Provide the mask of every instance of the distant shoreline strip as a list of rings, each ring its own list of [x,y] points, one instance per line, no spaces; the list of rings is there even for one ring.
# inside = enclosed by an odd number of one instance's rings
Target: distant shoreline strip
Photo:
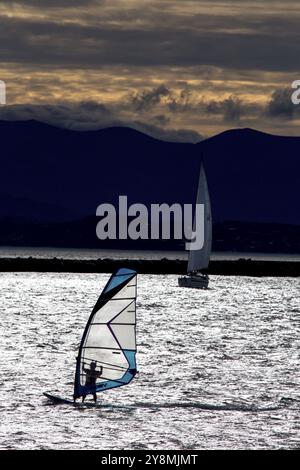
[[[187,262],[183,260],[172,260],[164,259],[158,260],[116,259],[79,260],[56,258],[44,259],[31,257],[27,258],[0,258],[0,272],[53,272],[86,273],[106,273],[113,272],[121,267],[125,267],[136,270],[139,274],[154,274],[158,275],[171,274],[176,274],[181,275],[186,273],[187,266]],[[211,261],[209,267],[209,274],[214,275],[234,276],[275,277],[300,277],[300,261],[274,261],[243,259],[236,260],[219,260]]]

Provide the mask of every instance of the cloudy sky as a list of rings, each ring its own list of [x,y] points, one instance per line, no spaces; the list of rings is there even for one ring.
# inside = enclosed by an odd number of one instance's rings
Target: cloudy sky
[[[91,129],[120,124],[130,125],[166,139],[196,141],[224,130],[237,127],[251,127],[277,134],[300,135],[300,107],[291,103],[291,83],[300,78],[300,15],[299,0],[278,1],[274,0],[205,0],[26,0],[20,1],[0,0],[0,79],[5,81],[7,89],[7,104],[0,106],[0,119],[23,119],[34,118],[72,128]]]

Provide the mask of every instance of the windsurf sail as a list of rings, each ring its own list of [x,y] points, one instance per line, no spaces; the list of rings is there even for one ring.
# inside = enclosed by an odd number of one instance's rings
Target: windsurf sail
[[[201,163],[200,173],[197,193],[197,197],[196,204],[200,204],[204,205],[204,245],[202,249],[196,250],[191,250],[189,253],[188,267],[187,271],[190,273],[207,269],[209,264],[211,252],[212,240],[212,220],[210,198],[209,194],[207,181],[203,163]],[[196,227],[195,221],[194,219],[193,229],[193,233],[195,233]]]
[[[77,360],[74,389],[74,399],[98,392],[103,391],[128,384],[136,374],[136,306],[137,284],[137,272],[127,269],[119,269],[110,279],[101,294],[91,314],[82,337]]]

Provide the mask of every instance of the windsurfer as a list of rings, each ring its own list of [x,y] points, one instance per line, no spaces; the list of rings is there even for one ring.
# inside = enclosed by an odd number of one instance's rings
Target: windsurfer
[[[90,393],[93,394],[94,401],[96,404],[97,399],[96,388],[96,379],[102,376],[103,368],[104,367],[100,366],[100,370],[98,372],[96,369],[97,366],[95,361],[91,361],[89,368],[87,368],[83,367],[83,371],[84,371],[86,375],[86,379],[85,386],[86,386],[90,389]],[[82,395],[82,402],[84,402],[86,395]]]

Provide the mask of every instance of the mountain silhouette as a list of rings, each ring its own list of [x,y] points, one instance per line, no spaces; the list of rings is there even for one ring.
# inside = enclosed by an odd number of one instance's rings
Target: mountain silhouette
[[[161,142],[134,130],[125,128],[111,128],[98,131],[73,131],[61,129],[34,121],[25,122],[0,122],[1,156],[1,191],[8,196],[30,199],[34,202],[59,206],[74,213],[79,217],[94,215],[99,204],[107,202],[115,203],[120,195],[128,195],[130,203],[139,202],[144,203],[181,201],[194,195],[199,165],[199,156],[194,145],[188,144]]]
[[[211,197],[214,222],[221,223],[232,221],[252,223],[299,225],[300,149],[300,138],[275,136],[249,129],[238,129],[227,131],[196,144],[166,142],[155,139],[135,130],[127,128],[111,128],[95,131],[77,131],[59,128],[35,121],[0,121],[1,165],[0,221],[13,221],[21,219],[27,223],[68,222],[95,216],[97,206],[102,203],[117,203],[119,195],[127,195],[129,204],[138,202],[148,205],[152,203],[195,203],[200,162],[203,157]]]
[[[202,149],[205,160],[205,165],[213,201],[214,220],[222,221],[231,220],[245,221],[250,222],[300,224],[300,214],[299,192],[300,184],[300,137],[288,137],[276,136],[249,129],[237,129],[226,131],[201,143],[197,146]]]

